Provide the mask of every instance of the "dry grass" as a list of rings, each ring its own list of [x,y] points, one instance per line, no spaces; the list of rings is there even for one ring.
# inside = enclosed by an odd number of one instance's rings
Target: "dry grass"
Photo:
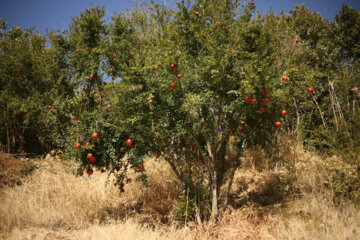
[[[324,195],[318,196],[310,195],[300,200],[289,203],[287,207],[277,214],[269,216],[268,220],[270,223],[262,226],[261,235],[267,236],[267,239],[282,239],[286,240],[295,239],[303,239],[316,240],[320,239],[329,240],[338,240],[342,239],[353,240],[359,239],[360,235],[360,211],[348,203],[336,208]]]
[[[140,226],[135,220],[129,220],[119,223],[114,222],[104,225],[94,224],[86,228],[76,230],[56,229],[41,227],[31,227],[23,229],[16,228],[9,234],[3,237],[9,240],[38,240],[49,239],[85,240],[91,239],[112,240],[116,239],[127,240],[173,240],[187,240],[192,238],[192,236],[189,229],[176,229],[169,227],[154,228],[155,229],[144,226]],[[1,233],[0,238],[1,240]]]
[[[34,168],[29,165],[14,158],[9,154],[0,154],[0,188],[5,187],[3,186],[8,186],[13,187],[11,186],[19,185],[22,183],[23,177],[31,173]]]
[[[191,239],[191,234],[189,230],[185,228],[181,229],[177,229],[169,227],[160,227],[153,229],[154,228],[140,227],[136,220],[129,220],[124,223],[120,224],[114,224],[103,226],[96,225],[84,230],[78,231],[73,234],[73,239],[106,239],[110,240],[117,239],[132,240],[136,239],[143,240],[156,240],[171,239],[184,240]]]
[[[268,215],[269,224],[262,226],[261,235],[266,235],[268,239],[318,239],[333,240],[344,239],[351,240],[360,239],[360,209],[356,207],[350,202],[345,199],[334,203],[333,183],[331,180],[332,170],[343,172],[350,178],[352,175],[349,166],[336,157],[324,159],[300,149],[296,151],[297,157],[297,161],[295,162],[296,178],[294,185],[302,195],[302,197],[287,203],[278,211]]]
[[[0,215],[0,230],[8,232],[15,228],[20,229],[26,227],[35,227],[69,229],[77,229],[86,228],[92,225],[111,223],[118,220],[125,220],[136,214],[138,222],[145,223],[164,223],[170,220],[171,214],[178,191],[178,186],[174,184],[175,177],[167,166],[150,159],[146,161],[145,168],[147,169],[150,187],[145,187],[142,183],[134,182],[127,185],[125,193],[121,193],[113,184],[106,184],[108,179],[105,173],[96,172],[90,177],[81,178],[68,174],[55,162],[42,162],[43,165],[51,166],[58,174],[51,173],[43,170],[38,170],[31,176],[26,179],[22,185],[11,188],[7,186],[1,190]]]
[[[231,207],[216,221],[209,221],[200,226],[196,226],[191,222],[187,228],[179,226],[172,216],[177,196],[180,190],[178,185],[174,184],[176,178],[168,166],[149,158],[145,163],[150,187],[146,188],[142,183],[134,182],[126,185],[124,194],[111,184],[106,184],[107,176],[96,171],[91,178],[78,178],[65,172],[59,161],[49,158],[40,163],[59,173],[55,174],[42,170],[37,170],[23,181],[22,185],[12,187],[6,186],[0,190],[0,239],[155,239],[202,239],[207,240],[224,239],[324,239],[328,240],[343,239],[360,239],[360,210],[345,200],[340,206],[333,203],[332,183],[324,186],[323,181],[329,180],[325,167],[344,167],[337,158],[324,160],[298,147],[295,152],[288,151],[282,164],[274,167],[267,166],[270,160],[264,159],[264,153],[253,150],[245,154],[244,167],[236,172],[231,190]],[[289,174],[295,178],[293,185],[298,193],[289,197],[286,181],[290,181]]]
[[[236,208],[243,207],[241,206],[254,204],[263,206],[275,204],[283,200],[285,196],[285,192],[284,188],[287,187],[280,181],[284,173],[277,171],[265,171],[259,172],[254,169],[239,169],[235,174],[232,186],[230,193],[230,197],[229,201],[230,205]]]
[[[217,240],[240,239],[247,239],[258,240],[263,239],[259,233],[259,224],[253,219],[248,219],[242,210],[236,210],[234,211],[228,211],[224,213],[218,222],[210,221],[205,223],[201,226],[195,229],[194,234],[194,239],[203,240]]]
[[[261,207],[247,206],[240,209],[228,211],[223,215],[217,223],[212,222],[208,222],[197,228],[194,232],[194,239],[209,240],[244,239],[261,240],[340,240],[344,239],[349,240],[355,240],[359,239],[360,233],[360,211],[351,204],[347,203],[339,207],[334,206],[323,194],[317,196],[309,194],[301,199],[267,207]]]
[[[284,156],[284,164],[280,167],[271,168],[267,165],[269,161],[261,151],[251,150],[245,153],[244,167],[238,170],[235,174],[231,191],[231,204],[239,209],[225,215],[213,229],[201,233],[209,239],[227,239],[226,236],[237,236],[232,239],[335,239],[360,239],[360,210],[351,203],[345,200],[339,205],[334,203],[334,197],[332,189],[331,174],[327,169],[342,171],[350,178],[354,169],[342,162],[339,158],[335,157],[324,159],[303,150],[300,146],[296,146],[296,151],[283,151],[289,154]],[[296,193],[291,196],[286,194],[289,190],[286,183],[291,180]],[[227,224],[223,224],[226,219],[230,219]],[[211,237],[206,234],[212,233]],[[325,186],[324,182],[329,182]]]
[[[91,180],[76,178],[70,175],[66,175],[54,174],[39,170],[21,186],[4,189],[3,193],[6,197],[2,203],[0,210],[0,219],[1,225],[5,230],[9,230],[14,226],[19,227],[29,225],[41,226],[76,227],[83,227],[96,220],[106,218],[106,209],[115,209],[119,207],[121,203],[117,189],[110,185],[105,187],[106,178],[97,173]]]

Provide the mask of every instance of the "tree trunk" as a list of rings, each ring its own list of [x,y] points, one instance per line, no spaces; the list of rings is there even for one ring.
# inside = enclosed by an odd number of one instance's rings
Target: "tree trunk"
[[[217,184],[217,175],[216,171],[215,166],[213,167],[212,176],[211,194],[212,198],[212,211],[211,216],[216,218],[218,215],[218,201]]]
[[[198,225],[201,225],[202,224],[201,213],[201,193],[197,187],[196,185],[195,188],[195,220]]]
[[[195,208],[195,219],[197,224],[200,225],[202,224],[201,216],[200,215],[200,211],[198,206],[196,203]]]
[[[223,207],[223,209],[226,208],[229,202],[231,188],[233,183],[234,177],[237,169],[238,168],[234,167],[233,168],[231,171],[228,184],[225,195],[225,199]]]
[[[241,165],[240,158],[242,155],[244,147],[245,149],[246,143],[246,139],[243,139],[241,146],[241,147],[237,153],[233,160],[233,162],[231,165],[231,172],[229,178],[228,176],[229,181],[227,187],[225,195],[225,199],[224,201],[223,208],[224,210],[227,206],[229,202],[230,196],[230,194],[232,186],[236,171],[240,166]]]
[[[168,162],[171,167],[171,168],[183,185],[184,183],[185,185],[185,180],[183,176],[182,172],[180,173],[177,168],[175,164],[175,163],[165,156],[164,155],[164,159]]]
[[[24,135],[23,133],[20,137],[19,142],[19,152],[22,153],[23,151],[23,135]]]

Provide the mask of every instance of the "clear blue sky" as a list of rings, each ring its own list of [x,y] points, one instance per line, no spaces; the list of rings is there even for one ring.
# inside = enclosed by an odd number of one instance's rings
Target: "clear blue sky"
[[[133,0],[89,0],[0,0],[0,17],[8,21],[10,29],[17,25],[26,28],[37,26],[41,33],[45,33],[47,28],[50,30],[57,30],[66,29],[72,18],[77,15],[82,11],[90,6],[91,3],[105,7],[107,18],[111,16],[114,11],[119,12],[125,9],[134,7]],[[333,21],[333,16],[340,10],[341,5],[345,3],[360,11],[360,0],[257,0],[256,3],[257,8],[262,14],[272,9],[275,13],[279,13],[282,9],[286,12],[293,8],[294,4],[298,4],[305,3],[310,10],[319,12],[322,16]],[[166,0],[171,7],[175,7],[176,0]],[[154,0],[157,2],[164,2],[164,0]]]

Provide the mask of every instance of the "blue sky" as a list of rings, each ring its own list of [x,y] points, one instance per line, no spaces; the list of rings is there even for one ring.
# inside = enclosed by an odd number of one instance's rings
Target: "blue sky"
[[[120,12],[125,9],[134,7],[133,0],[79,0],[0,0],[0,17],[8,21],[10,29],[17,25],[26,28],[36,26],[42,33],[46,33],[46,29],[53,30],[59,30],[66,29],[72,18],[85,9],[89,7],[92,2],[95,5],[105,6],[107,17],[111,16],[113,12]],[[339,11],[341,5],[345,3],[360,11],[360,0],[273,0],[257,0],[256,3],[257,8],[262,14],[272,9],[275,13],[279,13],[282,9],[286,12],[293,8],[294,4],[298,4],[305,3],[310,10],[319,12],[322,16],[333,21],[333,16]],[[174,7],[176,0],[166,0],[171,7]],[[155,2],[164,2],[164,0],[155,0]]]

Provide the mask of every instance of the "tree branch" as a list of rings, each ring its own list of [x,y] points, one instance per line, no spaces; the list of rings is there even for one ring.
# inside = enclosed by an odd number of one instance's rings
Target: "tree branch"
[[[182,183],[185,183],[184,179],[182,175],[183,174],[180,174],[176,167],[176,165],[168,158],[164,156],[164,158],[170,165],[172,169],[178,178]]]
[[[224,136],[226,137],[222,137],[221,141],[217,149],[216,150],[216,154],[218,153],[223,146],[224,144],[229,138],[231,134],[234,129],[238,124],[239,119],[240,121],[241,113],[239,113],[235,120],[232,123],[226,135]]]

